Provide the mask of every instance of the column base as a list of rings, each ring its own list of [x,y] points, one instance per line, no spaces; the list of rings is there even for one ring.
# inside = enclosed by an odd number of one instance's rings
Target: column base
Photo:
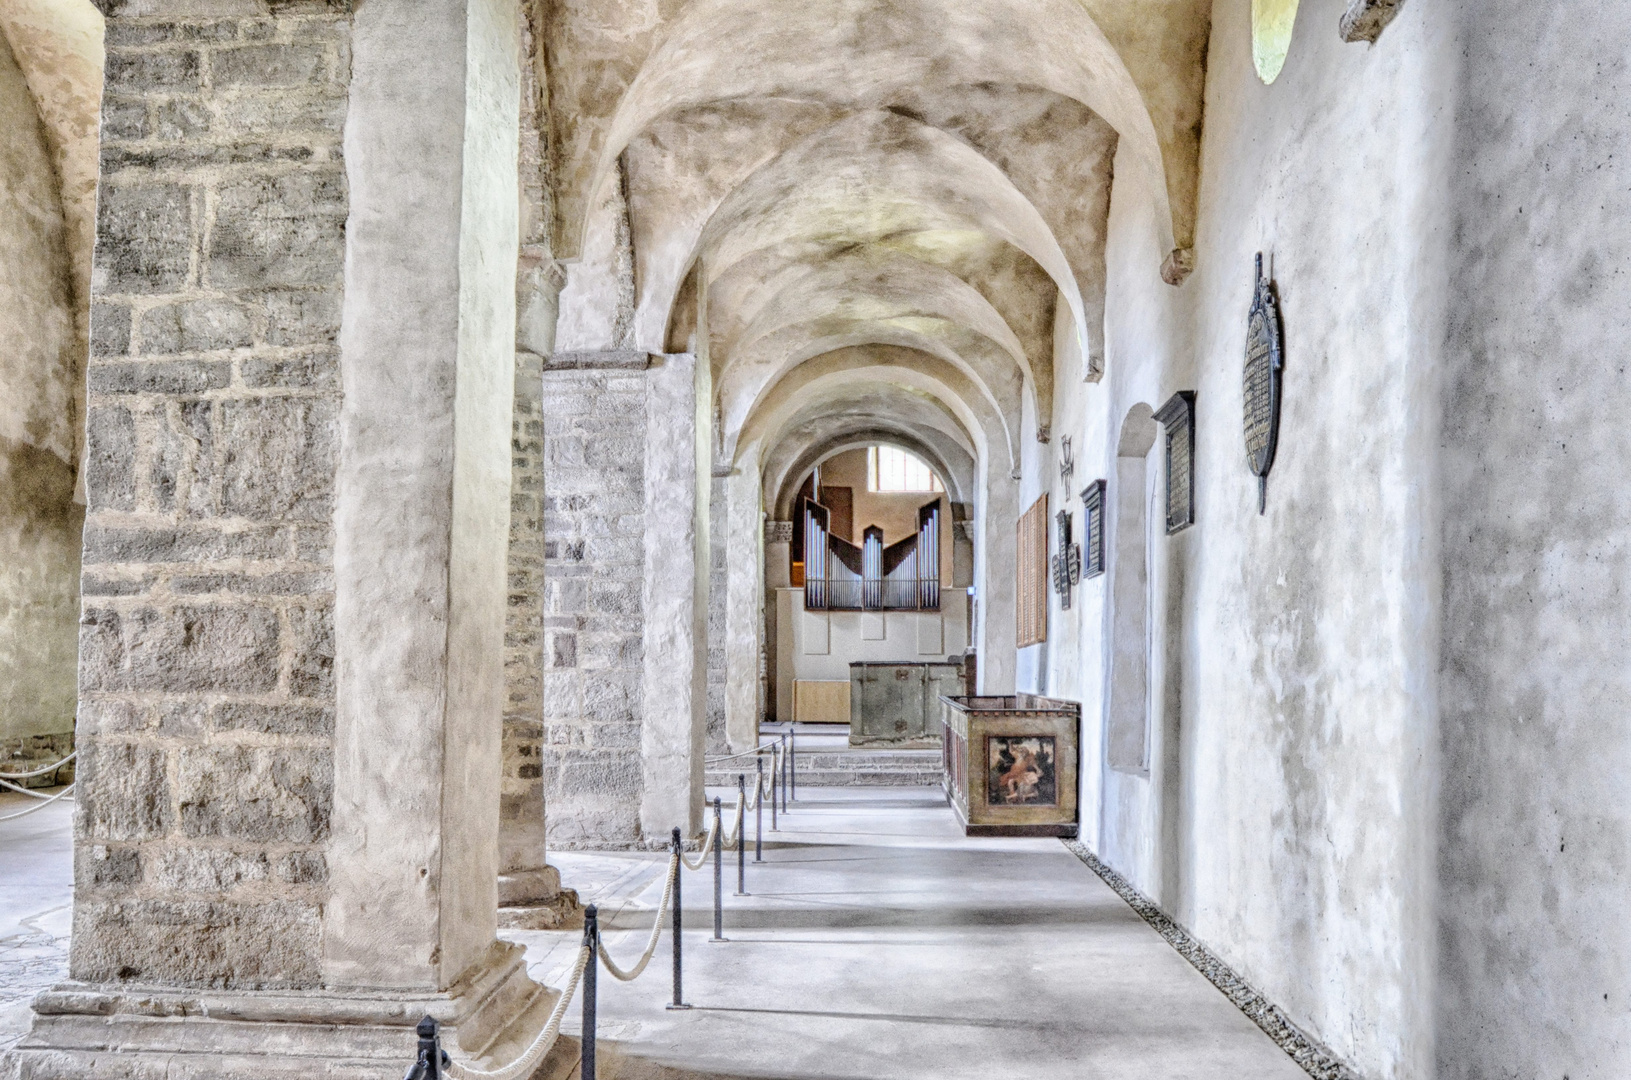
[[[442,1024],[443,1045],[452,1056],[488,1069],[511,1061],[542,1028],[559,994],[528,979],[520,945],[496,941],[484,961],[444,993],[384,990],[234,991],[65,982],[35,997],[32,1031],[0,1063],[2,1080],[355,1080],[399,1080],[415,1059],[417,1043],[414,1028],[421,1016],[432,1015]],[[543,1078],[565,1072],[559,1058],[577,1055],[576,1042],[562,1039],[536,1075]]]
[[[559,871],[554,867],[546,865],[540,868],[516,871],[500,875],[498,881],[498,927],[503,929],[557,930],[582,927],[582,910],[576,891],[561,888]]]

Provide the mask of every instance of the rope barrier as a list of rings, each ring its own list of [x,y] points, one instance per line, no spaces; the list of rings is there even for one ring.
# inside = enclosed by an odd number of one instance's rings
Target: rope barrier
[[[21,786],[0,778],[0,788],[8,789],[34,799],[47,800],[53,797],[39,791]]]
[[[692,871],[698,871],[702,869],[715,842],[717,834],[716,827],[711,825],[703,845],[699,850],[695,863],[681,853],[680,857],[685,866]]]
[[[704,757],[706,763],[715,763],[753,755],[775,748],[776,744],[772,742],[765,742],[753,748],[729,755],[713,756]]]
[[[610,973],[620,981],[629,982],[639,977],[653,956],[659,942],[664,915],[668,907],[679,876],[677,856],[671,856],[668,871],[668,878],[646,948],[635,965],[626,971],[614,962],[602,942],[597,939],[597,950],[600,959]]]
[[[22,817],[37,811],[53,803],[59,799],[70,796],[74,788],[74,784],[70,784],[57,794],[44,798],[23,810],[0,817],[0,822],[6,821]]]
[[[520,1057],[499,1069],[483,1070],[454,1061],[448,1062],[443,1072],[451,1080],[520,1080],[531,1075],[556,1041],[569,1002],[575,993],[594,951],[586,942],[580,950],[567,984],[542,1030]]]
[[[26,779],[45,774],[61,767],[71,761],[77,756],[78,750],[76,749],[60,760],[50,765],[44,766],[24,773],[10,773],[0,772],[0,780],[15,780]]]

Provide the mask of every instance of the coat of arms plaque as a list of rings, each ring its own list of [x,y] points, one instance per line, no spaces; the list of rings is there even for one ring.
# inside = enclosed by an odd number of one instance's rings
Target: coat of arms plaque
[[[1283,357],[1283,337],[1277,298],[1263,271],[1263,257],[1260,251],[1256,257],[1256,281],[1248,322],[1243,378],[1244,434],[1250,469],[1259,479],[1259,514],[1265,513],[1266,505],[1266,479],[1275,458],[1280,412]]]

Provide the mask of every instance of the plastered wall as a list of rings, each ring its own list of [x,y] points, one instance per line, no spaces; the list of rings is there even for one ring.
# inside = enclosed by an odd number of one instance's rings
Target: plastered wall
[[[74,500],[81,415],[78,384],[84,368],[77,335],[69,238],[47,129],[5,35],[0,33],[0,193],[0,348],[0,749],[18,748],[30,738],[73,730],[80,548],[84,508]]]
[[[1126,416],[1139,405],[1157,409],[1177,390],[1196,391],[1196,525],[1168,537],[1161,514],[1161,440],[1148,455],[1150,531],[1121,546],[1113,512],[1106,540],[1111,560],[1143,543],[1148,559],[1146,640],[1118,641],[1108,575],[1083,584],[1070,613],[1053,606],[1046,656],[1034,659],[1033,686],[1084,701],[1083,829],[1107,859],[1318,1039],[1368,1077],[1430,1076],[1434,1054],[1432,821],[1434,692],[1433,360],[1443,313],[1436,205],[1444,131],[1435,87],[1446,34],[1428,5],[1407,5],[1377,47],[1345,44],[1336,31],[1342,3],[1304,0],[1284,72],[1266,87],[1252,70],[1249,0],[1213,4],[1194,274],[1178,289],[1160,282],[1155,232],[1134,201],[1112,197],[1107,263],[1106,376],[1096,384],[1072,378],[1069,342],[1056,340],[1055,444],[1031,453],[1022,504],[1049,487],[1057,500],[1057,436],[1073,434],[1077,463],[1069,505],[1080,522],[1079,488],[1101,476],[1117,485],[1116,450]],[[1264,251],[1285,311],[1286,357],[1280,449],[1261,516],[1241,434],[1241,373],[1254,253]],[[1147,769],[1104,766],[1103,727],[1113,657],[1127,650],[1146,658]]]

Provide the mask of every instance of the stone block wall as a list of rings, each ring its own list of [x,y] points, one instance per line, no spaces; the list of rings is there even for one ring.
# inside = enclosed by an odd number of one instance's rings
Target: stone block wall
[[[79,808],[72,974],[83,980],[175,981],[231,987],[303,987],[317,984],[334,772],[332,501],[340,391],[337,348],[348,199],[341,145],[349,70],[349,16],[344,4],[266,2],[232,18],[160,18],[168,4],[109,5],[100,206],[93,295],[80,674],[83,801]]]
[[[625,367],[543,371],[543,452],[548,485],[544,495],[544,742],[540,763],[548,814],[548,835],[551,846],[582,847],[626,846],[640,842],[641,748],[645,497],[644,468],[647,381],[643,371]]]

